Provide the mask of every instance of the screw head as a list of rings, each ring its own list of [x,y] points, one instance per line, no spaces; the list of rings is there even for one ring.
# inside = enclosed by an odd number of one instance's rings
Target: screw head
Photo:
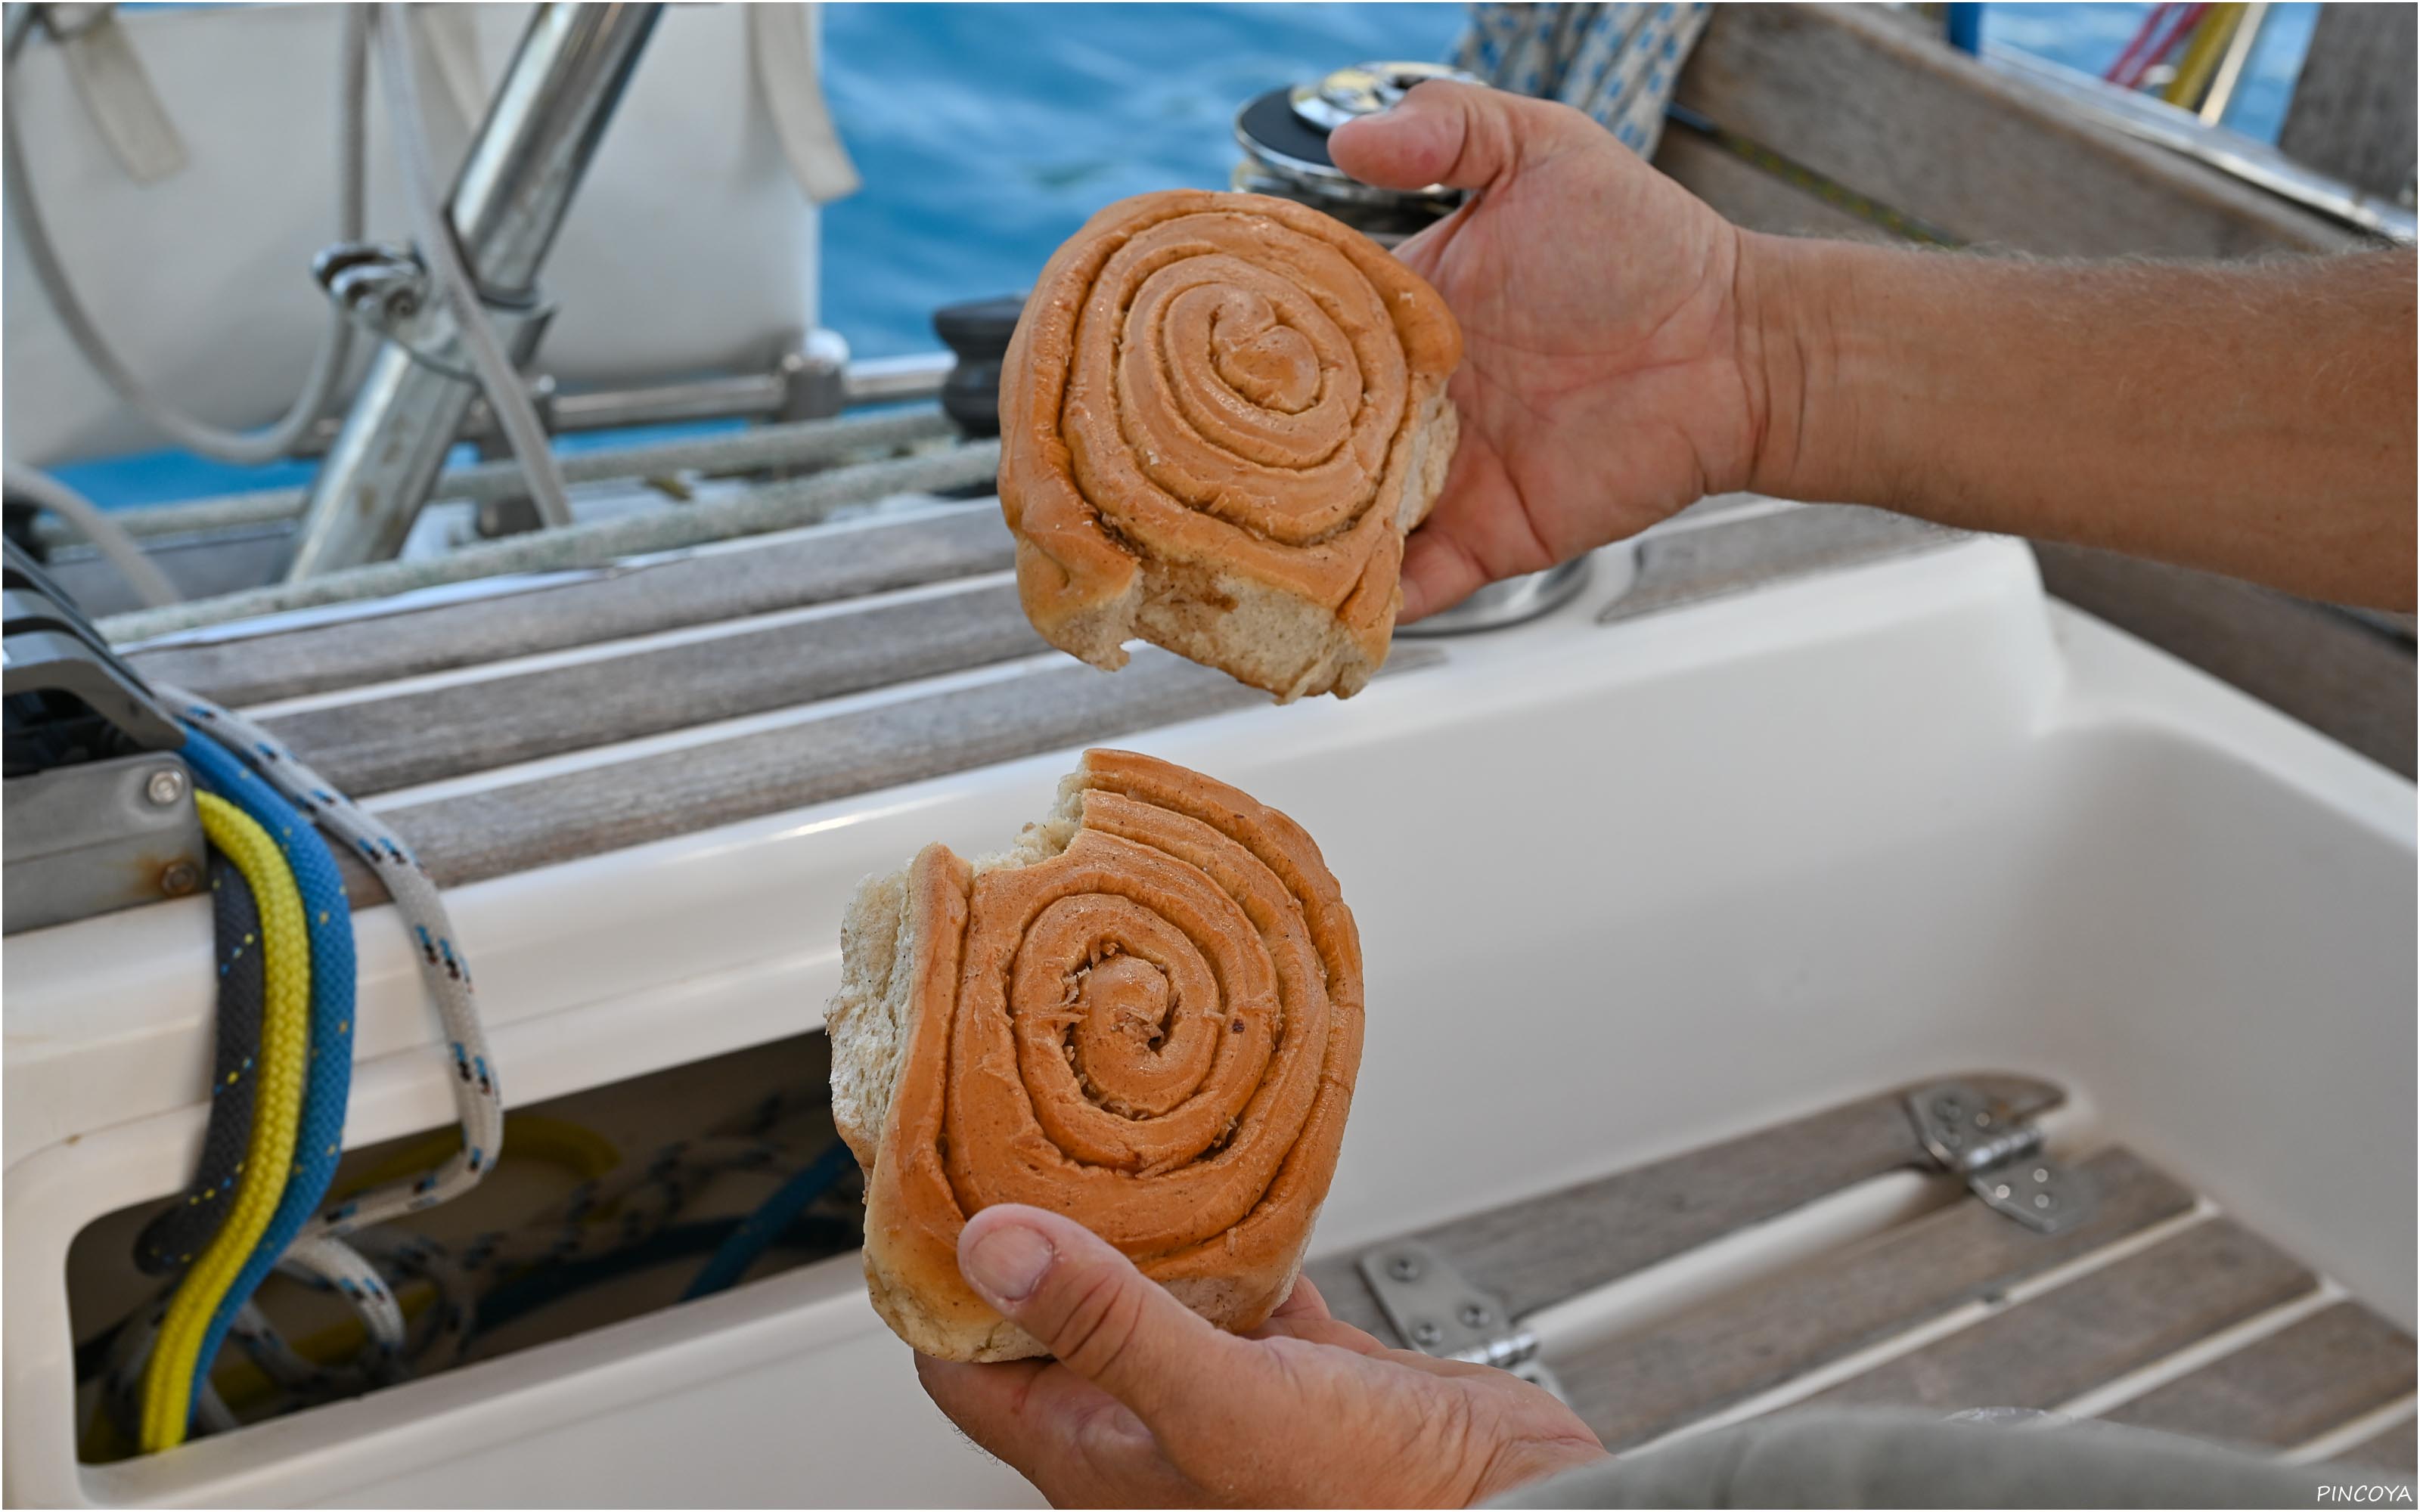
[[[159,885],[163,893],[169,897],[180,897],[192,893],[198,887],[200,879],[199,869],[190,861],[178,860],[170,863],[162,870],[159,878]]]
[[[1415,1324],[1411,1331],[1414,1341],[1424,1348],[1433,1347],[1442,1341],[1443,1330],[1435,1322],[1424,1320]]]
[[[1466,1327],[1477,1328],[1485,1326],[1492,1319],[1492,1310],[1484,1304],[1476,1302],[1464,1304],[1459,1313],[1460,1319]]]
[[[1387,1266],[1388,1274],[1398,1281],[1408,1282],[1418,1279],[1422,1273],[1422,1268],[1417,1257],[1407,1255],[1399,1255],[1389,1259]]]
[[[182,768],[168,765],[154,771],[147,778],[145,790],[147,800],[155,806],[165,807],[175,804],[184,796],[187,789],[187,779]]]

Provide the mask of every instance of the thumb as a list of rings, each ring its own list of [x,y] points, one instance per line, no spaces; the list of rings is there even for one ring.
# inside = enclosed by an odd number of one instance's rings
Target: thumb
[[[1379,187],[1409,190],[1435,184],[1481,191],[1514,174],[1536,146],[1569,130],[1568,117],[1592,127],[1593,123],[1566,107],[1491,88],[1447,80],[1434,80],[1417,85],[1388,111],[1354,119],[1335,128],[1327,142],[1335,164],[1357,179]]]
[[[1124,1404],[1156,1432],[1188,1400],[1234,1400],[1239,1378],[1252,1373],[1260,1363],[1245,1343],[1220,1332],[1140,1273],[1123,1254],[1069,1218],[1031,1207],[999,1204],[977,1212],[961,1233],[958,1254],[962,1273],[977,1294],[1047,1347],[1059,1362]]]

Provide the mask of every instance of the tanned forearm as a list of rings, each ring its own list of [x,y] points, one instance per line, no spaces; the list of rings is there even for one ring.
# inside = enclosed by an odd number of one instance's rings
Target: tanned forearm
[[[1752,487],[1782,498],[1875,504],[1960,527],[2102,547],[2242,577],[2320,599],[2409,611],[2414,602],[2415,259],[2408,251],[2242,266],[2034,263],[1745,235],[1739,277],[1743,365],[1761,403]]]

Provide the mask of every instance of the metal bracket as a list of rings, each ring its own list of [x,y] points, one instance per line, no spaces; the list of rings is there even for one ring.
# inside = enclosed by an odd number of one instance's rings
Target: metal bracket
[[[8,841],[0,865],[0,933],[14,933],[193,892],[206,880],[207,853],[187,767],[176,753],[184,734],[141,677],[118,657],[31,558],[8,542],[0,591],[6,635],[0,635],[0,702],[5,702],[6,782],[0,782],[0,825]]]
[[[176,750],[184,743],[181,731],[138,673],[126,664],[39,565],[12,541],[5,545],[5,574],[0,574],[0,694],[14,695],[56,690],[71,694],[108,721],[134,746],[152,750]],[[12,713],[9,733],[18,733]]]
[[[2039,1126],[2012,1118],[1965,1084],[1948,1081],[1909,1093],[1905,1103],[1924,1149],[1945,1170],[1962,1177],[1987,1206],[2043,1234],[2060,1233],[2088,1219],[2097,1206],[2097,1192],[2088,1177],[2043,1154],[2044,1134]]]
[[[187,768],[179,757],[165,753],[139,753],[8,779],[0,787],[0,815],[8,835],[5,862],[0,869],[0,933],[12,934],[196,892],[207,877],[207,853]]]
[[[1468,1280],[1434,1248],[1417,1240],[1389,1241],[1362,1254],[1357,1267],[1389,1321],[1413,1349],[1429,1355],[1502,1368],[1561,1397],[1561,1388],[1550,1370],[1536,1358],[1541,1344],[1534,1332],[1515,1325],[1502,1303]]]
[[[460,352],[453,316],[435,294],[432,278],[416,248],[385,243],[338,242],[323,249],[313,258],[313,275],[338,311],[373,336],[393,341],[420,365],[476,388],[480,381]],[[508,352],[519,362],[535,349],[555,308],[535,295],[525,301],[505,301],[483,289],[479,296]]]

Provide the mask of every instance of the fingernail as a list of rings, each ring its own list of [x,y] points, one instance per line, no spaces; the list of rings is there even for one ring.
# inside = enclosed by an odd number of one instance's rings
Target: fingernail
[[[1011,1304],[1023,1301],[1037,1288],[1056,1256],[1048,1241],[1041,1233],[1020,1225],[1005,1224],[985,1231],[966,1247],[961,1258],[962,1271],[970,1283],[995,1304]]]

